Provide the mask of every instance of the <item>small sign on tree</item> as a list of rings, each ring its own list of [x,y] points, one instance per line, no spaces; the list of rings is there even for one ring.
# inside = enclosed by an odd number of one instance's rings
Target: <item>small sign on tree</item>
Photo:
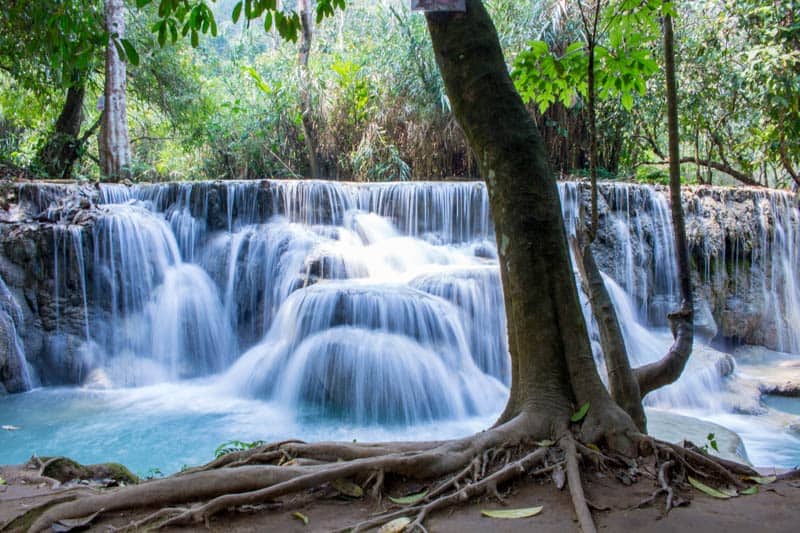
[[[411,7],[412,11],[436,12],[446,11],[457,12],[466,12],[465,0],[411,0]]]

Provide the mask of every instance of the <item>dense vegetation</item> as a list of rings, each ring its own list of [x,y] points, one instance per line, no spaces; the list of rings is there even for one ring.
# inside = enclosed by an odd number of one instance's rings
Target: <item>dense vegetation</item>
[[[355,1],[315,25],[305,72],[297,58],[302,42],[282,40],[274,27],[265,33],[263,19],[231,21],[237,0],[207,2],[215,17],[217,35],[171,40],[172,27],[160,28],[159,2],[126,3],[127,36],[117,43],[128,60],[128,115],[133,162],[130,169],[133,180],[310,176],[311,172],[306,134],[314,135],[320,175],[337,179],[382,180],[478,175],[478,168],[450,108],[421,15],[409,13],[406,0]],[[590,44],[595,51],[597,166],[600,176],[666,181],[666,143],[661,46],[657,21],[641,14],[641,1],[494,0],[488,3],[515,78],[546,141],[553,168],[563,173],[588,173],[591,124],[588,110],[587,61]],[[739,182],[787,186],[800,179],[800,26],[796,2],[789,0],[705,0],[680,3],[676,31],[684,180],[695,182]],[[96,130],[98,97],[103,93],[105,44],[102,1],[37,0],[29,2],[4,2],[0,10],[0,165],[43,177],[62,178],[62,169],[54,168],[46,155],[53,152],[57,120],[81,92],[74,178],[97,179],[100,175]],[[290,15],[301,2],[286,0],[276,7]]]

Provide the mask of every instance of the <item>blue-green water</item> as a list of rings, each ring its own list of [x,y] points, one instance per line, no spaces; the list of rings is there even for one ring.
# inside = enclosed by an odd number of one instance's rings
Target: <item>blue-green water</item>
[[[64,455],[86,464],[111,461],[123,463],[140,476],[152,475],[156,468],[165,474],[180,470],[185,465],[198,465],[213,459],[215,450],[220,444],[231,440],[252,441],[257,440],[272,441],[293,438],[312,440],[421,440],[451,438],[470,434],[490,425],[494,416],[410,427],[361,427],[311,418],[298,422],[293,414],[277,404],[233,397],[221,393],[215,386],[202,383],[191,383],[105,391],[63,388],[57,389],[40,389],[3,398],[0,402],[0,425],[18,426],[20,430],[0,431],[0,464],[14,464],[24,462],[34,453],[40,456]]]
[[[767,406],[774,410],[793,415],[800,416],[800,398],[777,396],[769,395],[765,395],[762,399]]]

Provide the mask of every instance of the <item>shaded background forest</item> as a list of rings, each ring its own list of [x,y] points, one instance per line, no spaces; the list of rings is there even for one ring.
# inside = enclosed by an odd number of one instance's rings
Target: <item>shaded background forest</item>
[[[128,113],[134,164],[131,172],[133,180],[299,177],[310,175],[301,99],[306,95],[321,176],[336,179],[380,181],[478,176],[477,165],[453,116],[433,56],[423,16],[409,12],[406,0],[355,1],[315,27],[306,75],[298,64],[298,43],[286,42],[254,21],[249,27],[230,21],[236,0],[221,0],[211,5],[219,27],[218,37],[204,36],[194,48],[189,38],[159,45],[156,3],[139,10],[129,5],[127,37],[136,49],[139,61],[128,65]],[[684,180],[689,182],[722,184],[740,182],[786,187],[796,182],[800,158],[800,23],[795,2],[786,0],[702,1],[680,3],[676,31]],[[45,26],[18,16],[12,2],[0,9],[0,163],[8,174],[55,178],[40,157],[65,106],[74,106],[80,91],[78,138],[83,138],[72,178],[98,179],[97,143],[94,139],[98,97],[102,94],[104,42],[57,21]],[[632,101],[601,87],[598,102],[598,165],[601,177],[666,182],[666,132],[661,65],[637,83],[611,67],[614,54],[624,49],[602,22],[596,41],[609,52],[595,69],[608,69],[610,87],[631,85]],[[530,41],[545,42],[554,57],[564,56],[586,37],[581,15],[596,4],[556,0],[495,0],[486,2],[495,21],[512,71],[527,68],[521,59],[535,47]],[[585,97],[579,92],[546,108],[532,101],[529,107],[547,143],[553,168],[561,174],[583,174],[588,167],[589,139]],[[90,0],[80,3],[38,0],[30,4],[48,10],[54,6],[82,20],[102,19],[103,2]],[[643,38],[635,44],[645,60],[661,61],[660,39]],[[602,20],[612,20],[614,3],[600,2]],[[286,11],[297,9],[296,1],[283,1]]]

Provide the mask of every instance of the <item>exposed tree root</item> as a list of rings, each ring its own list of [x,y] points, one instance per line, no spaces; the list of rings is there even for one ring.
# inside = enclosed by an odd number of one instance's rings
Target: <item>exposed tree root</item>
[[[575,440],[571,432],[563,430],[558,442],[532,442],[532,428],[544,426],[530,423],[532,417],[521,415],[507,423],[465,439],[444,442],[363,444],[349,443],[308,444],[297,441],[286,441],[228,454],[206,465],[168,478],[85,496],[49,507],[29,528],[33,532],[48,530],[55,522],[123,510],[157,508],[155,512],[126,525],[123,530],[157,529],[169,526],[208,524],[211,517],[228,510],[270,509],[281,506],[281,498],[301,496],[311,498],[318,497],[318,489],[349,479],[370,492],[379,501],[387,478],[397,481],[410,478],[426,480],[430,489],[420,501],[396,509],[393,504],[386,512],[351,526],[356,532],[379,526],[399,517],[407,517],[412,521],[405,531],[425,531],[423,523],[431,513],[482,496],[503,500],[501,487],[523,476],[552,476],[560,487],[565,473],[577,518],[584,533],[596,532],[590,509],[594,507],[585,496],[581,482],[581,460],[588,467],[637,477],[636,461],[606,453]],[[747,467],[709,457],[698,451],[658,441],[642,434],[631,438],[656,457],[656,472],[651,475],[658,484],[653,496],[639,505],[649,505],[662,495],[666,496],[665,513],[681,502],[674,492],[687,474],[698,474],[708,480],[743,487],[741,476],[756,474]]]

